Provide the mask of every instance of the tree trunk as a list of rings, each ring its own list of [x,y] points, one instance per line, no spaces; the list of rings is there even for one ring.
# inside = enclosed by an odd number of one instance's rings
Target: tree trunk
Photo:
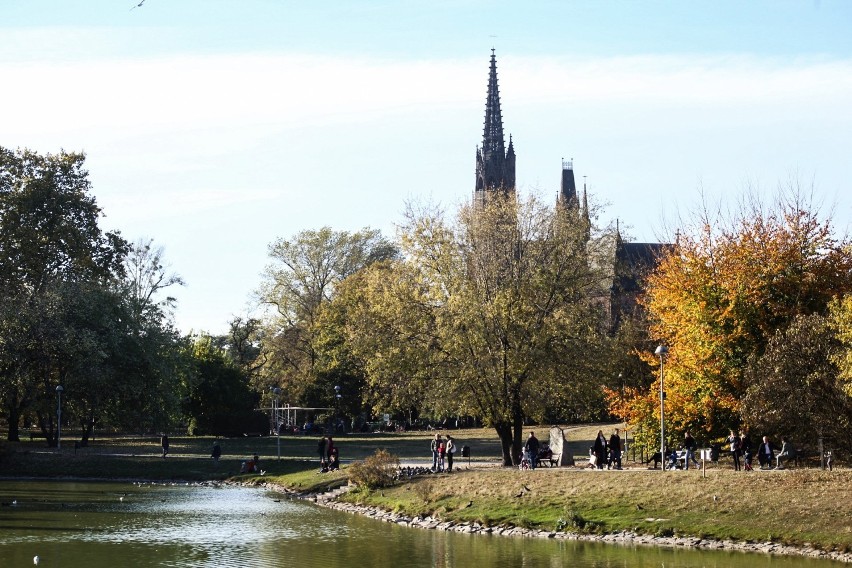
[[[523,414],[520,408],[519,402],[513,410],[513,448],[514,450],[513,455],[517,456],[518,461],[523,451],[524,440],[523,442]]]
[[[45,437],[46,441],[48,447],[56,447],[57,444],[56,431],[52,414],[48,414],[47,419],[41,412],[37,412],[37,420],[41,431]]]
[[[11,403],[7,406],[8,430],[7,440],[11,442],[20,442],[20,410],[16,404]]]
[[[81,447],[88,447],[89,440],[92,435],[93,429],[95,422],[94,415],[90,413],[82,423],[82,434],[80,444]]]
[[[502,453],[503,462],[502,465],[506,467],[510,467],[517,464],[517,456],[513,456],[512,445],[512,440],[513,438],[511,424],[504,422],[495,424],[494,426],[500,440]]]

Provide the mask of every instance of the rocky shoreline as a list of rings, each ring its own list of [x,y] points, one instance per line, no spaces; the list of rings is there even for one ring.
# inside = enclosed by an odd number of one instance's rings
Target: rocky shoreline
[[[852,552],[829,551],[808,547],[791,546],[772,542],[740,542],[728,540],[718,540],[695,537],[659,536],[624,531],[605,534],[589,534],[551,531],[516,527],[494,527],[482,525],[478,523],[457,523],[428,516],[411,517],[406,515],[390,512],[377,507],[364,506],[338,501],[337,497],[349,489],[345,487],[322,494],[301,496],[301,498],[314,501],[317,505],[344,512],[366,516],[376,520],[414,528],[449,531],[470,534],[486,534],[515,537],[563,540],[580,540],[613,544],[685,548],[708,550],[733,551],[816,558],[848,563],[852,563]]]

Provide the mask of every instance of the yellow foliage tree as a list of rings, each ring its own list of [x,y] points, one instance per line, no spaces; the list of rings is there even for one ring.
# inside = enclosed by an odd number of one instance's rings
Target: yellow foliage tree
[[[835,239],[830,219],[822,219],[798,191],[782,194],[768,210],[752,199],[725,223],[713,220],[706,212],[698,216],[697,230],[680,232],[676,243],[661,260],[656,271],[649,278],[644,303],[651,317],[651,334],[670,348],[665,370],[667,431],[704,431],[709,438],[739,424],[743,416],[744,372],[750,357],[759,357],[776,330],[785,329],[798,314],[825,314],[832,297],[849,291],[851,285],[852,257],[847,241]],[[651,427],[660,417],[650,414],[646,398],[659,392],[659,381],[649,388],[649,393],[636,398],[634,419]],[[647,362],[654,362],[653,355],[647,353]]]

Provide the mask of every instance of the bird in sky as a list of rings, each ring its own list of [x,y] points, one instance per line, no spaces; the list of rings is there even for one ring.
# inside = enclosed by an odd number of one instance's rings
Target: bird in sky
[[[145,0],[141,0],[140,2],[132,7],[131,8],[130,10],[132,11],[134,9],[140,7],[144,4]]]

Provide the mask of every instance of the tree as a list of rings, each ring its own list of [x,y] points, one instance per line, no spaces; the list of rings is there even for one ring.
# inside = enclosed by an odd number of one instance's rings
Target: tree
[[[838,378],[843,389],[848,396],[852,397],[852,295],[835,298],[830,307],[830,323],[840,344],[840,348],[832,355],[832,360],[838,369]]]
[[[160,297],[163,291],[173,286],[184,286],[185,282],[178,274],[169,272],[167,267],[164,263],[164,247],[154,245],[153,239],[139,239],[134,242],[124,260],[125,282],[126,293],[132,306],[135,318],[140,322],[145,319],[161,322],[164,316],[170,315],[170,311],[175,307],[176,300],[173,296]]]
[[[269,387],[280,386],[290,398],[310,405],[321,406],[332,402],[333,391],[323,392],[317,386],[318,371],[316,367],[319,356],[317,350],[318,319],[322,306],[331,300],[340,282],[374,262],[394,257],[397,253],[396,247],[383,238],[379,231],[367,228],[355,233],[332,231],[328,226],[316,231],[302,231],[289,240],[280,239],[271,244],[269,253],[273,263],[266,270],[260,293],[261,301],[276,310],[268,322],[264,337],[264,380],[259,381],[263,391],[268,391]]]
[[[11,151],[0,147],[0,316],[3,320],[0,324],[0,393],[9,423],[9,440],[18,440],[21,414],[35,405],[49,442],[52,441],[52,415],[47,409],[52,403],[54,390],[73,363],[67,356],[77,352],[64,325],[69,321],[64,304],[67,290],[76,285],[110,287],[123,275],[122,261],[127,252],[127,244],[118,233],[102,232],[98,225],[100,211],[90,190],[83,154],[65,153],[41,155],[27,150]]]
[[[816,314],[796,316],[787,328],[778,330],[770,340],[764,354],[751,361],[746,373],[746,388],[742,403],[743,420],[752,430],[795,438],[798,445],[815,443],[817,439],[823,438],[848,450],[852,450],[852,397],[844,392],[838,380],[838,370],[834,361],[841,346],[826,317]]]
[[[670,348],[665,370],[667,409],[670,431],[704,431],[711,436],[720,436],[739,423],[746,386],[744,372],[750,359],[762,356],[771,338],[800,315],[824,314],[833,295],[850,291],[852,260],[847,241],[835,239],[830,219],[822,219],[802,193],[795,188],[780,195],[769,209],[752,199],[729,219],[717,218],[703,211],[691,228],[681,228],[676,245],[662,258],[655,273],[650,276],[644,301],[650,313],[652,335]],[[635,419],[645,424],[646,430],[658,432],[659,416],[647,412],[658,407],[649,403],[659,391],[658,381],[636,399]],[[647,352],[646,360],[653,364],[656,358]]]
[[[224,351],[216,347],[210,337],[199,337],[188,346],[191,365],[187,368],[184,378],[184,388],[188,394],[183,404],[183,409],[190,422],[190,433],[194,435],[236,435],[247,432],[261,432],[266,430],[268,417],[256,411],[259,395],[250,388],[247,376],[228,356]]]
[[[372,400],[378,406],[421,404],[437,416],[467,415],[480,417],[496,430],[501,440],[504,466],[517,463],[521,450],[524,421],[543,417],[549,408],[565,403],[566,396],[599,376],[605,349],[606,322],[598,301],[607,290],[600,287],[606,276],[593,267],[607,264],[595,256],[602,251],[588,242],[589,225],[566,207],[548,208],[534,198],[521,202],[496,196],[481,207],[462,207],[455,223],[447,222],[438,210],[409,211],[402,232],[403,260],[374,265],[347,282],[347,294],[353,306],[346,331],[353,350],[364,362]]]

